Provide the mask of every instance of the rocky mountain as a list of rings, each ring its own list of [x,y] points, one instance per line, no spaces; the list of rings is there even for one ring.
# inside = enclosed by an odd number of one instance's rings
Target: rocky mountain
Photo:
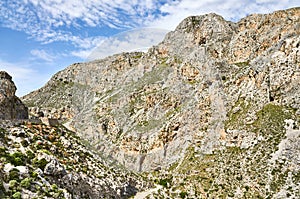
[[[128,171],[111,159],[105,158],[100,154],[94,152],[90,149],[88,144],[79,138],[75,133],[68,130],[53,119],[40,115],[34,119],[28,120],[28,116],[27,107],[14,95],[16,88],[12,81],[10,76],[5,72],[0,72],[1,82],[0,82],[2,102],[3,108],[3,117],[0,121],[0,198],[13,198],[17,199],[26,198],[63,198],[67,199],[76,198],[128,198],[143,190],[152,186],[151,182],[147,182],[140,176]]]
[[[17,96],[15,96],[16,91],[16,87],[10,75],[4,71],[0,71],[0,119],[5,120],[5,119],[9,120],[14,119],[28,119],[28,110],[27,108]]]
[[[55,74],[44,87],[21,98],[30,110],[30,117],[38,117],[42,115],[57,120],[92,146],[95,151],[113,159],[128,169],[139,172],[150,180],[162,186],[152,192],[148,192],[150,198],[300,198],[300,180],[299,176],[300,162],[300,132],[299,128],[300,114],[300,7],[267,14],[255,14],[247,16],[236,23],[227,21],[215,14],[189,17],[182,21],[175,30],[167,34],[162,42],[145,53],[124,53],[85,63],[76,63]]]

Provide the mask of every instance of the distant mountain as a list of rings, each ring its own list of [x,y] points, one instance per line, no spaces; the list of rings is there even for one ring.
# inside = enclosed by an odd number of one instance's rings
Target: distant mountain
[[[22,99],[29,108],[31,117],[45,116],[54,119],[58,119],[63,125],[72,130],[97,152],[114,159],[129,170],[138,171],[149,180],[161,185],[159,189],[152,192],[150,198],[298,198],[300,191],[299,171],[300,167],[300,132],[299,128],[300,116],[300,7],[267,14],[252,14],[236,23],[224,20],[221,16],[214,14],[188,17],[179,24],[175,31],[168,33],[162,42],[145,53],[124,53],[91,62],[74,64],[55,74],[44,87],[27,95]]]

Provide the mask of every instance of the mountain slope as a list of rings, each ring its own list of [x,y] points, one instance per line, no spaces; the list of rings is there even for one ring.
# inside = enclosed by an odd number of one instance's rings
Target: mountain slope
[[[76,63],[54,75],[44,87],[25,96],[23,100],[31,109],[32,115],[36,115],[40,112],[47,116],[60,119],[68,128],[72,129],[94,146],[96,150],[115,159],[126,167],[136,171],[146,171],[155,181],[164,187],[156,194],[167,197],[249,197],[299,197],[299,151],[300,91],[300,8],[294,8],[265,15],[252,14],[236,23],[226,21],[220,16],[213,14],[189,17],[180,23],[175,31],[168,33],[162,42],[145,53],[125,53],[86,63]]]
[[[108,160],[91,151],[74,133],[69,131],[61,126],[50,126],[40,123],[25,121],[11,122],[5,121],[0,123],[0,153],[1,157],[0,168],[0,177],[1,181],[0,188],[0,194],[1,198],[128,198],[140,190],[146,188],[151,185],[145,182],[141,177],[127,171],[114,162]]]

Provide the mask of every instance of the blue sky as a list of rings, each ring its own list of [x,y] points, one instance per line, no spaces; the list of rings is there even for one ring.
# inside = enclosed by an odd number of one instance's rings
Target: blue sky
[[[252,13],[269,13],[277,10],[300,6],[299,0],[191,0],[164,0],[160,1],[150,0],[0,0],[0,70],[6,70],[11,74],[18,88],[17,95],[21,96],[41,87],[46,83],[53,74],[73,63],[80,62],[96,58],[95,55],[101,58],[108,55],[124,51],[132,51],[138,49],[145,49],[161,41],[167,31],[172,30],[186,17],[192,15],[199,15],[212,12],[222,15],[227,20],[236,21]],[[105,51],[98,52],[105,47]]]

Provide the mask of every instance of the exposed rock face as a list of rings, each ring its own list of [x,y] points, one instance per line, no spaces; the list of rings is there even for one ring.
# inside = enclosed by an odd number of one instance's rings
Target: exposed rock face
[[[184,194],[195,197],[199,194],[203,197],[217,198],[222,196],[235,197],[285,197],[299,192],[299,160],[292,161],[287,157],[294,157],[294,153],[299,152],[299,141],[300,101],[300,8],[295,8],[266,15],[251,15],[235,23],[227,21],[215,14],[189,17],[179,24],[176,30],[167,34],[163,42],[152,48],[146,53],[124,53],[88,63],[74,64],[53,76],[46,86],[24,97],[25,102],[44,110],[65,110],[61,113],[72,128],[80,133],[82,137],[90,141],[98,151],[113,157],[128,168],[138,171],[151,171],[170,166],[175,163],[171,168],[163,170],[157,177],[165,189],[159,193],[166,197],[180,197],[180,190],[185,190]],[[295,122],[293,133],[285,128],[286,120]]]
[[[27,108],[15,94],[16,90],[16,86],[12,80],[12,78],[8,73],[4,71],[0,71],[0,119],[4,120],[19,119],[27,119],[28,117],[28,110]]]

